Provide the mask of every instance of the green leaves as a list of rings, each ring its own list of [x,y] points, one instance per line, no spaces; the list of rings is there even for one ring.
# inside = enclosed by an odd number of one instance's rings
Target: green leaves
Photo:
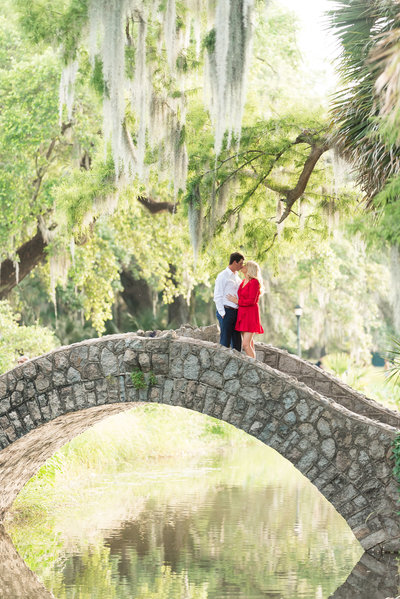
[[[20,316],[18,313],[14,313],[9,303],[4,300],[0,302],[0,374],[16,366],[18,358],[22,355],[32,358],[52,350],[58,345],[58,340],[50,330],[44,327],[38,325],[30,326],[19,325]]]

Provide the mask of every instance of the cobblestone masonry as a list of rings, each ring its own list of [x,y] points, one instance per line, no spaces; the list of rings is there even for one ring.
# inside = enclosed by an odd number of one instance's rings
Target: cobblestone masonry
[[[381,550],[396,551],[400,550],[400,522],[397,512],[397,484],[392,474],[391,444],[399,429],[379,419],[381,411],[395,419],[396,413],[375,408],[376,420],[350,410],[328,393],[323,395],[312,388],[325,382],[318,376],[307,384],[283,372],[204,339],[215,339],[215,327],[203,330],[183,329],[179,331],[162,333],[155,337],[133,334],[110,336],[65,347],[30,361],[0,377],[0,514],[4,515],[19,491],[49,456],[69,440],[105,416],[129,408],[132,402],[156,402],[192,409],[226,421],[254,436],[292,462],[321,492],[345,519],[364,548],[369,551]],[[157,382],[139,390],[134,387],[129,373],[140,367],[149,381],[150,372],[154,373]],[[257,346],[257,352],[269,360],[274,352],[269,346]],[[276,350],[277,366],[283,368],[281,356],[290,356]],[[368,401],[359,397],[358,408]],[[313,367],[306,365],[304,372],[313,372]],[[294,360],[302,369],[305,362]],[[335,381],[328,377],[331,390]]]

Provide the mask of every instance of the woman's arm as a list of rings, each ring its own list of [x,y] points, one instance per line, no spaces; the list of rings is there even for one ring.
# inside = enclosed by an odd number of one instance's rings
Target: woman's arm
[[[258,279],[251,279],[246,286],[245,286],[239,299],[238,305],[241,307],[251,306],[257,304],[259,298],[260,286]]]

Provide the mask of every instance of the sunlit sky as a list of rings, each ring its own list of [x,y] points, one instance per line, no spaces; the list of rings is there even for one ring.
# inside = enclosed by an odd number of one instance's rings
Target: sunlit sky
[[[334,39],[327,29],[327,19],[324,13],[328,10],[334,8],[335,0],[279,0],[279,3],[283,5],[295,13],[299,19],[299,27],[300,27],[298,39],[299,47],[303,54],[305,61],[309,63],[311,67],[323,71],[326,77],[326,83],[327,87],[334,86],[335,77],[334,73],[333,62],[337,53]]]

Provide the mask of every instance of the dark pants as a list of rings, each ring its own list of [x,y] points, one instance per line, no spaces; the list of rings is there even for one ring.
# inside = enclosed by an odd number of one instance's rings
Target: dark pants
[[[220,332],[222,332],[222,330],[223,320],[224,320],[218,311],[217,309],[216,314],[217,318],[220,328]],[[231,338],[231,340],[230,347],[233,348],[233,342]]]
[[[241,350],[241,333],[235,330],[236,323],[238,310],[233,308],[225,308],[225,315],[223,319],[219,314],[219,318],[221,329],[220,340],[220,344],[226,347],[230,347],[231,346],[235,349],[240,352]]]

